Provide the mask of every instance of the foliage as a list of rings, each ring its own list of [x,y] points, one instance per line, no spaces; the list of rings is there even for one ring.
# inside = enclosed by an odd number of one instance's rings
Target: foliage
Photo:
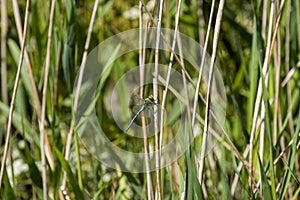
[[[170,165],[160,170],[160,192],[162,199],[260,199],[298,199],[300,170],[299,172],[300,88],[299,70],[300,62],[300,4],[298,0],[285,0],[281,11],[281,1],[247,1],[227,0],[224,7],[216,58],[226,89],[227,105],[225,122],[222,128],[215,130],[220,137],[205,157],[203,179],[199,180],[199,156],[203,142],[202,135],[195,138],[192,144],[183,155]],[[72,199],[148,199],[149,183],[153,189],[153,195],[157,189],[156,172],[150,172],[152,183],[150,183],[146,173],[130,173],[108,168],[96,159],[86,149],[75,131],[68,142],[68,134],[74,118],[73,100],[76,87],[75,80],[82,62],[94,1],[56,1],[53,24],[51,50],[47,52],[47,46],[51,1],[30,1],[30,6],[26,44],[28,59],[24,58],[17,91],[13,90],[21,51],[21,43],[18,34],[16,11],[11,1],[7,2],[7,14],[8,24],[1,23],[1,30],[7,30],[7,40],[1,39],[1,45],[7,46],[7,56],[1,55],[1,60],[7,61],[7,70],[1,65],[1,81],[1,94],[0,108],[1,158],[5,150],[5,140],[12,94],[16,92],[15,106],[13,113],[9,155],[7,159],[0,194],[4,199],[43,199],[43,194],[39,113],[36,98],[42,103],[46,58],[49,52],[50,61],[45,112],[45,140],[48,199],[60,199],[68,197]],[[98,120],[110,141],[121,148],[135,152],[143,150],[144,146],[140,139],[133,139],[124,133],[114,121],[106,98],[117,81],[134,66],[138,66],[138,52],[132,52],[120,58],[105,73],[103,82],[99,83],[97,93],[106,94],[95,96],[97,114],[102,113]],[[91,52],[99,43],[116,34],[139,26],[139,15],[135,16],[140,1],[101,1],[98,5],[95,22],[93,23],[90,44],[87,51]],[[161,27],[175,29],[178,2],[182,2],[179,21],[180,31],[195,40],[203,42],[208,26],[212,2],[207,0],[203,1],[191,0],[187,1],[165,1]],[[164,142],[179,129],[179,125],[175,122],[179,115],[178,102],[171,96],[167,96],[165,109],[170,110],[164,132]],[[131,98],[127,91],[129,87],[125,81],[117,90],[121,98],[114,101],[122,107],[120,118],[127,119],[129,108],[125,107],[124,100]],[[158,17],[160,0],[155,7],[154,1],[147,1],[149,12],[143,11],[144,21],[154,26],[149,16]],[[194,91],[198,76],[198,70],[185,61],[186,72],[192,77],[189,81],[189,91]],[[218,23],[216,19],[219,2],[214,5],[211,35],[209,39],[207,51],[210,55],[213,50],[213,34]],[[270,36],[276,35],[272,50],[268,55],[268,50],[271,46],[268,28],[274,3],[274,13]],[[24,24],[26,3],[22,0],[19,4],[22,25]],[[199,108],[196,113],[204,119],[206,104],[199,100]],[[154,62],[155,52],[147,49],[146,61]],[[160,59],[167,65],[170,57],[169,52],[160,54]],[[181,73],[182,65],[174,59],[174,69]],[[145,94],[152,94],[152,85],[145,87]],[[258,122],[254,122],[255,110],[259,105]],[[191,136],[194,129],[186,128],[186,136]],[[154,148],[155,139],[149,138],[149,146]],[[67,179],[66,189],[61,190],[65,175]],[[71,141],[69,158],[64,157]],[[28,62],[32,68],[33,80],[28,70]],[[264,65],[269,56],[266,74],[264,71]],[[159,88],[159,97],[162,97],[164,88]],[[200,93],[205,97],[205,90],[200,87]],[[204,124],[199,122],[200,130],[204,129]],[[279,20],[277,35],[275,23]],[[261,87],[261,100],[257,101]]]

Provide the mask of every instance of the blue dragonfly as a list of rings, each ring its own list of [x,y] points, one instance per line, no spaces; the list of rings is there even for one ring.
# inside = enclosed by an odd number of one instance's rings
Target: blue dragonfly
[[[152,106],[154,103],[155,105],[155,103],[154,99],[152,95],[148,96],[148,97],[144,99],[140,99],[142,100],[142,104],[139,106],[141,106],[138,110],[135,115],[131,120],[128,126],[125,131],[126,133],[132,125],[134,121],[140,114],[142,112],[147,108],[150,106]]]

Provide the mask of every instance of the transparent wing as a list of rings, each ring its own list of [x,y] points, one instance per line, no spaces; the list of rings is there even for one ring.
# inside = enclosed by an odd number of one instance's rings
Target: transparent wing
[[[145,99],[141,99],[138,95],[133,95],[132,99],[131,97],[131,101],[130,105],[131,109],[135,114],[131,120],[128,126],[125,131],[126,133],[130,127],[131,127],[135,120],[140,114],[142,112],[145,110],[151,108],[154,103],[153,98],[152,96]]]
[[[137,113],[142,107],[145,104],[145,100],[140,98],[138,95],[133,95],[131,99],[130,106],[130,107],[133,112],[133,113]]]

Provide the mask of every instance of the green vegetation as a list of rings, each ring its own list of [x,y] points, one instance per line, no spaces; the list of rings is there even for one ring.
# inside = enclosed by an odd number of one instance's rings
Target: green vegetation
[[[222,99],[214,100],[223,94],[227,100],[225,122],[217,122],[209,127],[205,122],[206,117],[212,122],[216,113],[209,114],[209,106],[206,102],[208,90],[208,72],[204,72],[205,80],[201,79],[198,95],[197,108],[193,110],[199,71],[192,63],[180,60],[180,53],[174,56],[172,68],[179,72],[183,82],[177,85],[182,91],[167,87],[168,93],[164,98],[165,86],[153,87],[153,83],[144,85],[143,99],[151,94],[160,106],[165,99],[165,124],[157,139],[152,128],[144,129],[150,135],[146,145],[143,139],[132,137],[137,131],[132,126],[128,131],[128,136],[124,131],[133,116],[127,103],[134,93],[140,94],[140,89],[128,92],[131,86],[122,76],[141,63],[138,49],[114,60],[112,65],[106,66],[96,90],[94,101],[99,124],[111,143],[129,152],[154,151],[161,136],[163,146],[169,143],[180,129],[180,141],[184,144],[192,140],[191,144],[176,160],[165,167],[146,173],[131,173],[122,171],[120,162],[112,169],[99,160],[102,151],[91,152],[84,144],[77,128],[75,101],[78,75],[86,54],[91,52],[98,44],[119,33],[139,27],[139,5],[143,5],[138,1],[96,1],[31,1],[26,11],[27,1],[1,0],[1,63],[0,136],[1,174],[0,199],[116,199],[228,199],[298,199],[300,191],[300,138],[300,0],[273,1],[263,0],[227,0],[222,8],[222,1],[213,2],[208,0],[164,1],[162,16],[160,16],[160,1],[145,1],[142,11],[143,26],[161,27],[179,31],[198,42],[204,48],[206,35],[209,31],[206,62],[208,68],[213,61],[224,82],[224,91],[211,91],[212,110],[223,103]],[[146,49],[145,63],[159,63],[168,66],[172,51],[160,51],[157,57],[154,49]],[[134,122],[141,127],[153,120],[153,111],[145,109]],[[119,108],[117,118],[125,124],[120,126],[113,115],[115,107]],[[109,98],[117,82],[116,92],[119,98]],[[98,143],[93,135],[88,138],[93,142]],[[95,18],[91,16],[96,3]],[[211,11],[213,11],[211,25],[209,22]],[[178,147],[171,154],[179,151],[180,143]],[[182,51],[193,51],[193,47]],[[182,121],[186,127],[179,127]],[[156,76],[151,74],[147,80]],[[121,49],[115,48],[114,54]],[[181,112],[187,114],[184,119]],[[208,127],[207,138],[204,136]],[[158,156],[153,154],[153,161]],[[183,103],[183,111],[179,109]],[[25,44],[22,39],[25,34]]]

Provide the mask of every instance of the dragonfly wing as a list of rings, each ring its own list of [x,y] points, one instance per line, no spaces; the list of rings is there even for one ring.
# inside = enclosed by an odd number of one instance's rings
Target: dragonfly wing
[[[138,95],[133,95],[131,99],[130,104],[131,110],[135,113],[137,113],[145,103],[145,100],[140,98]]]

